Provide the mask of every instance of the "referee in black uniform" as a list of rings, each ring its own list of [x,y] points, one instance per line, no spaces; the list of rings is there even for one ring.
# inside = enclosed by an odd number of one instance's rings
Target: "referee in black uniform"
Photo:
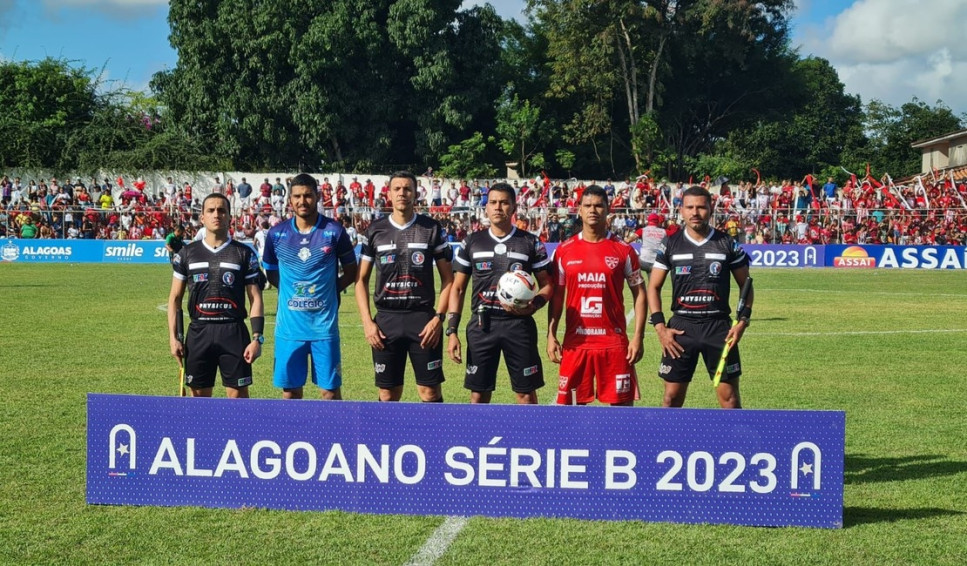
[[[547,302],[553,291],[553,282],[548,272],[551,261],[542,242],[531,233],[515,229],[513,222],[517,197],[514,189],[506,183],[498,183],[489,189],[485,211],[490,224],[489,229],[470,233],[455,253],[454,276],[447,318],[448,354],[454,362],[461,363],[461,344],[457,332],[468,284],[472,276],[472,315],[467,327],[467,354],[465,388],[471,390],[471,403],[489,403],[496,384],[496,378],[501,352],[504,357],[518,404],[537,404],[537,390],[544,385],[542,362],[537,346],[537,329],[532,314]],[[515,309],[503,307],[496,297],[497,282],[505,272],[518,269],[534,273],[540,287],[539,293],[528,306]]]
[[[360,238],[362,248],[355,290],[355,295],[367,341],[372,348],[376,384],[380,401],[399,401],[402,395],[406,360],[409,355],[414,371],[419,395],[422,402],[443,402],[441,385],[444,380],[442,365],[442,329],[453,275],[451,262],[453,254],[442,226],[430,217],[415,213],[417,180],[411,172],[402,171],[391,174],[388,196],[392,214],[373,222]],[[377,275],[374,299],[377,310],[375,319],[371,316],[369,287],[370,275],[375,270]],[[440,276],[441,292],[437,299],[433,269],[434,263]]]
[[[252,382],[252,362],[260,356],[263,341],[264,319],[258,258],[253,249],[235,241],[229,236],[230,204],[227,197],[217,192],[206,197],[202,204],[201,220],[207,230],[204,239],[187,244],[171,259],[174,273],[168,303],[168,322],[171,353],[185,368],[185,379],[194,397],[212,397],[217,369],[221,371],[222,381],[230,398],[249,398],[248,387]],[[183,345],[176,334],[182,313],[182,304],[186,287],[189,291],[188,309],[191,322]],[[251,338],[244,323],[247,313],[245,307],[246,295],[249,299],[252,330]]]
[[[749,257],[734,239],[710,226],[712,202],[710,193],[702,187],[694,186],[684,190],[680,211],[686,228],[664,238],[658,252],[648,281],[647,296],[651,324],[655,327],[662,349],[659,375],[665,382],[662,407],[683,407],[688,386],[696,368],[699,355],[703,357],[710,379],[714,373],[727,339],[733,342],[720,385],[715,389],[722,408],[740,408],[739,379],[742,372],[738,344],[749,323],[754,294],[749,294],[742,310],[736,314],[739,324],[731,325],[729,299],[731,286],[730,275],[741,288],[749,276]],[[661,289],[669,272],[672,278],[672,318],[666,322],[662,310]]]

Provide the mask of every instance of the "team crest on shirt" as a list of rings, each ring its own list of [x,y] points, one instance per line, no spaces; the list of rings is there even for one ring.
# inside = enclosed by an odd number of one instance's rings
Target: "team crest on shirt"
[[[608,268],[613,270],[618,266],[619,262],[619,258],[610,256],[605,256],[604,261]]]
[[[425,256],[422,252],[416,251],[411,256],[411,260],[414,265],[418,266],[422,265],[425,261]]]
[[[717,262],[712,262],[709,266],[709,271],[711,275],[716,276],[720,274],[722,270],[722,263],[715,261]]]
[[[235,281],[235,277],[234,273],[229,271],[230,272],[225,272],[222,276],[222,280],[225,285],[229,286],[233,285]]]
[[[523,264],[519,262],[514,262],[510,267],[509,271],[523,270]]]
[[[305,262],[312,256],[311,251],[306,247],[302,247],[298,253],[298,257],[304,262]]]

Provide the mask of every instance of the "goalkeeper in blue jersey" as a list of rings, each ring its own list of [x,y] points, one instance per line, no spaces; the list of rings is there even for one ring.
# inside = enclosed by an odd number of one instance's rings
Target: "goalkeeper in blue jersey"
[[[307,376],[311,371],[312,382],[320,388],[322,399],[341,399],[342,374],[338,324],[339,293],[356,279],[357,265],[353,246],[342,224],[318,212],[319,197],[317,180],[308,174],[299,174],[292,181],[289,194],[289,203],[294,212],[294,217],[271,228],[266,238],[263,256],[263,264],[269,281],[279,289],[275,345],[274,385],[282,389],[284,399],[302,399]]]

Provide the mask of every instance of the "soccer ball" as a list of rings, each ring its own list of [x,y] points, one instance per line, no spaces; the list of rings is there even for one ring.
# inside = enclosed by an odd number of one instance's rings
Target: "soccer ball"
[[[520,307],[529,304],[534,298],[539,290],[537,281],[531,273],[521,270],[515,270],[504,273],[499,280],[496,293],[497,298],[501,304],[510,307]]]

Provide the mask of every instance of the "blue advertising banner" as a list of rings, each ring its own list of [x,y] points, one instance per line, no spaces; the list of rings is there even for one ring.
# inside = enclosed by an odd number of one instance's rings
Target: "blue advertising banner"
[[[0,259],[4,262],[59,263],[168,263],[168,256],[164,241],[156,240],[93,240],[71,239],[5,239],[0,242]]]
[[[827,266],[840,268],[947,269],[967,269],[967,247],[959,246],[906,246],[884,245],[827,245],[826,250]]]
[[[777,411],[487,405],[203,399],[88,394],[87,503],[240,508],[246,506],[298,510],[341,510],[353,512],[434,515],[479,515],[499,517],[566,517],[597,520],[630,520],[833,528],[842,527],[845,429],[845,413],[836,411]]]
[[[796,268],[813,267],[823,267],[825,263],[825,246],[801,245],[778,245],[756,244],[745,244],[741,246],[750,257],[752,267],[792,267]]]

